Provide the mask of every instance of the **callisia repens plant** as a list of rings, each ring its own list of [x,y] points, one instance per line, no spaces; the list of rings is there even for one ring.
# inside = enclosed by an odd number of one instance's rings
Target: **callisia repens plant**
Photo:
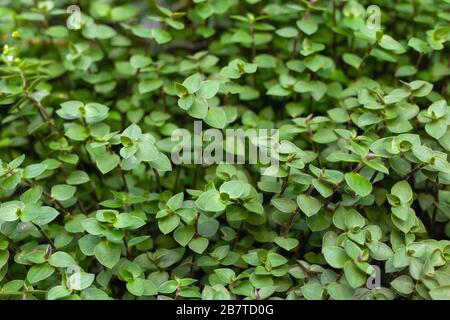
[[[65,1],[0,0],[0,299],[53,300],[105,299],[126,300],[184,299],[237,300],[450,299],[450,0],[285,0],[95,0]]]

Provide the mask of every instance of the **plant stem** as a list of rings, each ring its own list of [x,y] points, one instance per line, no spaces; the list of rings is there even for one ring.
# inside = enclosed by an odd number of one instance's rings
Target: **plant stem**
[[[435,203],[431,220],[431,230],[432,234],[436,234],[436,218],[438,209],[439,199],[439,176],[438,178],[437,176],[436,181],[434,192]]]
[[[66,214],[72,216],[72,213],[65,208],[61,203],[61,202],[53,198],[48,192],[44,191],[42,193],[49,201],[53,202]],[[25,182],[31,187],[35,187],[35,185],[31,180],[25,179]]]
[[[158,192],[162,192],[160,178],[160,176],[156,169],[152,167],[152,169],[155,175],[157,187]]]
[[[279,196],[282,196],[283,195],[285,191],[288,186],[289,178],[290,168],[292,167],[288,167],[287,173],[286,177],[284,177],[280,192],[279,191]]]
[[[296,36],[294,40],[291,54],[291,60],[294,60],[297,54],[297,47],[298,43],[301,39],[301,34],[299,33],[300,34]]]
[[[125,174],[122,168],[120,167],[122,166],[118,166],[118,167],[121,177],[123,183],[123,187],[126,193],[129,193],[129,189],[126,179]]]
[[[128,234],[129,233],[125,232],[125,237],[124,235],[123,242],[126,250],[127,256],[127,258],[130,260],[132,260],[132,254],[130,246],[129,248],[128,239]]]
[[[179,178],[180,180],[181,169],[181,165],[177,166],[175,179],[173,189],[174,190],[172,190],[175,194],[177,189]]]
[[[45,232],[42,228],[42,227],[33,222],[31,223],[38,229],[41,234],[46,240],[49,243],[53,250],[57,250],[57,249],[54,243],[50,238]]]
[[[338,62],[337,56],[336,41],[336,31],[335,33],[333,29],[332,38],[332,51],[333,59],[336,65]],[[336,0],[333,0],[333,6],[332,17],[333,27],[336,27]]]
[[[376,46],[377,45],[377,41],[374,42],[374,43],[370,45],[370,46],[364,55],[360,64],[357,70],[358,77],[359,77],[363,67],[365,63],[365,61],[369,56],[372,51]]]
[[[283,237],[287,237],[289,233],[289,232],[293,225],[295,221],[295,219],[300,213],[299,208],[297,208],[291,215],[288,223],[284,232],[283,233]]]
[[[21,248],[17,245],[15,243],[12,239],[5,235],[3,235],[4,237],[8,242],[11,246],[13,250],[17,253],[21,252]]]

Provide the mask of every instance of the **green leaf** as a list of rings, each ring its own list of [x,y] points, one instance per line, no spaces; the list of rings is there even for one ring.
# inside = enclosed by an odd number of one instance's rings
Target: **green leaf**
[[[397,54],[401,54],[405,52],[406,51],[402,45],[397,41],[390,36],[385,34],[385,36],[384,34],[379,42],[379,45],[383,48],[387,50],[392,51]]]
[[[186,78],[182,84],[188,91],[191,94],[196,93],[200,88],[202,83],[202,79],[200,75],[201,74],[196,73]]]
[[[58,185],[56,185],[52,187],[51,191],[51,195],[53,199],[55,199],[59,201],[64,201],[68,200],[74,196],[77,189],[76,187],[68,185],[62,184]]]
[[[220,195],[220,193],[216,190],[209,190],[207,191],[202,193],[199,197],[195,202],[198,208],[204,211],[217,212],[223,211],[226,207],[226,206],[222,201]]]
[[[200,237],[201,238],[192,239],[189,243],[189,248],[193,251],[199,254],[202,254],[206,249],[208,247],[209,241],[208,239]]]
[[[14,221],[18,220],[19,216],[19,209],[17,206],[11,205],[8,205],[0,207],[0,220],[7,221]]]
[[[358,56],[354,54],[350,53],[344,53],[342,57],[344,62],[357,69],[359,68],[362,62],[362,59]]]
[[[413,92],[412,93],[413,96],[418,97],[424,97],[428,95],[432,90],[433,88],[433,84],[430,83],[425,81],[417,80],[416,81],[412,81],[409,85],[411,88]]]
[[[10,255],[8,250],[2,250],[4,251],[0,251],[0,269],[4,267],[8,262],[9,257]]]
[[[340,269],[343,268],[347,261],[350,259],[345,252],[345,250],[339,247],[335,246],[326,246],[328,247],[323,247],[322,252],[328,264],[334,268]]]
[[[267,95],[278,96],[282,97],[283,96],[288,96],[290,93],[290,91],[284,88],[280,85],[274,85],[267,91]]]
[[[148,162],[155,161],[159,158],[160,154],[159,150],[157,148],[154,144],[148,141],[144,140],[140,141],[136,144],[137,148],[137,150],[135,154],[136,158],[140,161]]]
[[[114,153],[106,152],[96,158],[96,164],[98,168],[101,172],[102,174],[106,174],[114,169],[119,165],[120,161],[120,157]]]
[[[346,284],[333,282],[328,285],[327,290],[327,291],[331,297],[335,300],[352,300],[353,298],[353,290],[350,286]]]
[[[239,180],[233,180],[225,182],[220,186],[219,192],[228,194],[231,199],[236,199],[243,198],[249,195],[251,191],[251,187],[249,184]]]
[[[56,38],[66,38],[69,34],[69,33],[66,27],[62,26],[51,26],[53,27],[49,27],[45,32],[45,34],[51,37]]]
[[[212,5],[208,2],[201,2],[195,6],[195,11],[204,21],[214,13],[214,9]]]
[[[60,214],[57,210],[52,207],[47,206],[43,206],[38,208],[34,207],[30,210],[33,210],[34,212],[32,220],[34,224],[40,225],[44,225],[48,224],[54,220]],[[22,216],[22,220],[23,222],[23,218]]]
[[[109,109],[108,107],[98,103],[89,103],[84,106],[85,112],[85,118],[87,123],[90,124],[96,123],[104,120],[108,117],[108,113]]]
[[[445,100],[440,100],[435,102],[434,102],[429,106],[428,111],[430,115],[433,119],[440,119],[444,117],[447,112],[447,104]]]
[[[227,67],[223,67],[220,72],[220,75],[226,78],[233,79],[237,79],[241,77],[241,72],[236,68],[229,66],[225,66]]]
[[[73,266],[77,266],[77,264],[73,258],[68,253],[64,252],[60,251],[62,252],[56,252],[51,255],[48,261],[50,265],[59,268],[65,268]]]
[[[274,207],[281,211],[286,213],[290,213],[294,212],[297,207],[296,203],[292,200],[287,198],[273,198],[271,202]]]
[[[66,183],[70,185],[80,185],[86,183],[90,181],[90,177],[89,176],[86,172],[78,170],[74,170],[76,171],[72,171],[69,176],[66,180]]]
[[[274,252],[269,252],[267,255],[267,262],[271,264],[269,265],[273,268],[275,268],[286,264],[288,261],[286,258],[279,254]]]
[[[139,279],[134,279],[127,283],[126,287],[129,292],[136,296],[152,296],[157,294],[158,293],[158,289],[157,288],[151,280],[138,278]]]
[[[287,38],[294,38],[298,35],[298,31],[295,28],[291,27],[286,27],[276,30],[276,34],[282,37]]]
[[[94,251],[96,246],[100,241],[100,239],[96,236],[89,234],[87,234],[78,240],[79,247],[82,253],[88,256],[93,256],[95,252]]]
[[[404,180],[397,182],[391,189],[391,193],[399,198],[401,202],[406,203],[411,201],[413,196],[413,193],[411,188],[409,184],[406,180]]]
[[[172,39],[172,37],[168,31],[161,29],[154,28],[156,29],[152,29],[152,35],[155,40],[158,44],[163,44],[171,41]]]
[[[318,213],[322,206],[321,202],[317,199],[309,195],[303,194],[302,194],[297,197],[297,203],[300,209],[306,216],[310,217]]]
[[[350,260],[346,262],[344,266],[344,270],[345,278],[352,288],[357,288],[363,286],[366,281],[366,274],[357,267],[353,261]]]
[[[300,20],[296,23],[299,29],[305,33],[305,34],[310,35],[314,34],[318,29],[318,25],[310,19],[302,19],[304,20]]]
[[[345,180],[349,187],[358,195],[362,197],[364,197],[368,195],[372,192],[372,185],[369,180],[368,180],[363,176],[357,173],[346,173],[345,176]]]
[[[436,139],[440,139],[443,135],[444,136],[447,131],[447,127],[448,125],[445,120],[441,119],[437,119],[439,120],[434,120],[430,122],[425,125],[425,131],[432,137]]]
[[[166,205],[170,210],[175,211],[179,209],[182,205],[184,200],[184,196],[183,192],[181,192],[173,196],[167,201]]]
[[[296,239],[292,238],[279,237],[279,236],[275,238],[274,241],[277,245],[288,251],[289,251],[297,247],[299,243],[300,242]]]
[[[124,5],[120,6],[113,7],[110,14],[113,21],[126,21],[131,19],[138,13],[138,9],[135,7],[131,5]]]
[[[168,216],[158,220],[158,226],[161,231],[163,234],[167,234],[171,232],[177,228],[180,222],[180,217],[177,215],[170,215]]]
[[[138,89],[140,94],[145,94],[151,92],[152,92],[158,89],[163,85],[163,81],[159,79],[149,79],[145,80],[142,80],[139,84]]]
[[[22,155],[12,160],[8,165],[9,168],[11,169],[15,169],[19,168],[24,161],[25,160],[25,156],[23,153]]]
[[[134,26],[131,30],[133,34],[141,38],[152,39],[153,37],[152,29],[139,25],[138,26]]]
[[[426,53],[429,49],[429,48],[426,42],[418,38],[413,37],[411,38],[410,38],[408,42],[408,46],[412,47],[414,49],[418,52],[422,53]]]
[[[109,39],[114,37],[117,33],[113,28],[107,25],[99,24],[89,24],[91,25],[86,25],[83,29],[83,36],[89,39],[99,39],[104,40]]]
[[[246,30],[239,29],[234,33],[233,34],[231,38],[231,41],[237,43],[244,43],[249,44],[253,42],[253,39],[249,32]]]
[[[51,276],[54,272],[55,268],[46,263],[43,264],[35,265],[31,267],[28,271],[26,278],[31,284],[35,284],[40,282],[46,279]]]
[[[118,263],[121,255],[121,246],[118,244],[112,243],[108,241],[102,241],[95,246],[94,250],[94,254],[97,260],[104,266],[111,269]]]
[[[369,167],[377,171],[381,172],[385,174],[389,174],[389,172],[388,168],[384,165],[382,161],[378,159],[371,159],[369,160],[364,160],[363,163]]]
[[[430,296],[431,296],[433,300],[448,300],[450,296],[450,285],[444,285],[446,286],[442,286],[434,288],[431,290],[430,291]]]
[[[217,234],[219,227],[219,223],[216,219],[208,217],[207,215],[201,214],[198,220],[197,226],[198,232],[199,235],[206,238],[211,238]]]
[[[195,99],[193,95],[186,95],[188,96],[181,97],[178,101],[178,105],[181,109],[186,110],[188,110],[193,104]]]
[[[68,101],[61,103],[61,109],[57,110],[56,113],[62,118],[68,120],[78,119],[82,117],[82,112],[80,111],[84,109],[84,105],[83,102],[75,100],[70,100],[72,101]]]
[[[385,103],[390,104],[396,103],[408,97],[410,94],[411,93],[404,89],[394,89],[387,95],[384,98]]]
[[[204,119],[207,124],[215,128],[224,129],[227,123],[227,117],[225,112],[222,108],[218,107],[211,107],[208,111],[205,119]]]
[[[130,63],[134,68],[139,69],[143,68],[151,64],[152,62],[151,58],[144,55],[142,55],[136,54],[138,55],[133,55],[130,59]]]
[[[50,300],[55,300],[69,296],[71,294],[71,290],[61,285],[53,287],[52,287],[47,294],[47,299]]]
[[[324,291],[323,287],[320,284],[316,283],[308,283],[301,287],[301,291],[304,297],[308,300],[322,300],[323,295]]]
[[[406,275],[401,275],[393,280],[391,283],[392,287],[397,291],[405,295],[411,294],[414,290],[415,287],[414,282],[412,278]]]
[[[89,273],[81,272],[78,270],[70,276],[68,280],[68,286],[70,289],[80,291],[85,289],[91,286],[94,281],[95,277],[94,274]]]
[[[218,80],[207,80],[202,82],[200,88],[196,94],[201,97],[205,99],[210,99],[214,97],[217,93],[219,89],[220,83]]]
[[[185,247],[190,242],[193,237],[195,233],[195,228],[192,226],[184,226],[176,229],[174,233],[174,238],[181,246]]]
[[[21,182],[22,176],[22,171],[17,171],[5,179],[4,179],[2,183],[2,187],[7,190],[12,190],[17,187],[20,182]]]

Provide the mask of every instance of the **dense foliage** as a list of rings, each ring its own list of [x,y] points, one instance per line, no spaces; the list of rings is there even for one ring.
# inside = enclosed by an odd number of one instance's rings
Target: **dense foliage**
[[[450,299],[450,130],[449,83],[450,67],[450,0],[301,0],[195,0],[191,1],[99,0],[64,1],[0,0],[0,288],[0,299],[442,299]],[[203,121],[203,128],[279,128],[280,146],[279,169],[261,175],[262,164],[175,164],[171,157],[173,132],[178,128],[193,130],[194,119]]]

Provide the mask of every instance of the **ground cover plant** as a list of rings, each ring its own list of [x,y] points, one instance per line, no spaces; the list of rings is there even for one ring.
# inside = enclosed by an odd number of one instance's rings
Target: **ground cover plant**
[[[283,1],[242,0],[144,1],[96,0],[64,1],[0,0],[0,299],[430,299],[450,299],[450,129],[450,0],[319,0]],[[200,121],[204,129],[276,129],[279,136],[277,166],[267,171],[267,163],[180,163],[173,160],[173,133],[182,128],[194,133],[194,121]],[[230,148],[231,153],[242,153],[242,149]]]

